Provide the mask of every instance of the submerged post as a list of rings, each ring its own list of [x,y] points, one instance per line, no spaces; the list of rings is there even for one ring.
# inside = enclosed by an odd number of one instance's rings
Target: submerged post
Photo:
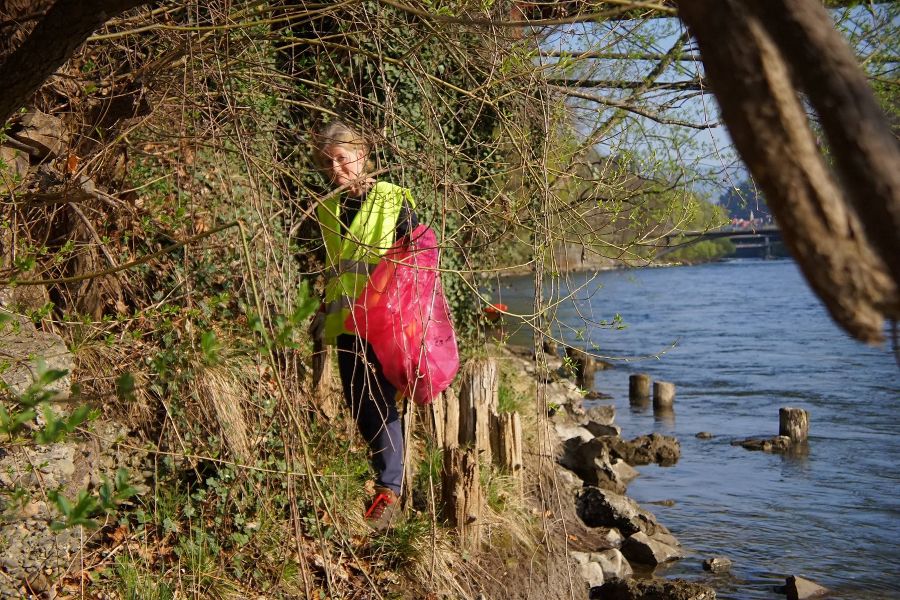
[[[807,441],[809,426],[809,413],[804,409],[788,407],[783,407],[779,409],[779,435],[788,437],[795,443]]]
[[[650,386],[651,380],[648,374],[641,373],[629,375],[629,400],[631,404],[640,405],[644,405],[649,401],[650,395]]]
[[[653,383],[653,403],[654,409],[671,409],[675,400],[675,384],[670,382],[657,381]]]

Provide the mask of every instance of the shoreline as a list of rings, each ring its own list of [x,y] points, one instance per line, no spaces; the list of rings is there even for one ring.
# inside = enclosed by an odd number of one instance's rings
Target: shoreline
[[[667,579],[654,576],[656,568],[685,557],[690,553],[655,515],[627,495],[627,485],[640,474],[634,467],[647,464],[672,465],[680,458],[680,445],[674,437],[651,434],[628,440],[621,438],[621,429],[615,425],[616,410],[614,405],[598,403],[588,408],[583,407],[584,395],[564,371],[562,358],[546,354],[538,357],[524,346],[508,346],[499,349],[499,358],[511,362],[513,372],[520,372],[542,392],[552,413],[545,421],[551,442],[549,452],[553,469],[553,477],[565,505],[560,510],[568,513],[566,526],[578,533],[571,535],[564,554],[584,581],[586,597],[638,600],[655,591],[667,598],[711,599],[716,597],[714,589],[706,585],[681,579]]]

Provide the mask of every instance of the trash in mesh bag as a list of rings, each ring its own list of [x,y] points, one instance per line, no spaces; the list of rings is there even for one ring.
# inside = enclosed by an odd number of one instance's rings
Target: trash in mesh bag
[[[457,345],[448,307],[437,270],[439,256],[435,232],[425,225],[418,225],[410,235],[399,240],[386,253],[371,275],[363,291],[355,301],[345,322],[346,329],[355,332],[370,344],[382,366],[385,377],[407,398],[411,398],[418,404],[428,404],[450,385],[459,368]]]

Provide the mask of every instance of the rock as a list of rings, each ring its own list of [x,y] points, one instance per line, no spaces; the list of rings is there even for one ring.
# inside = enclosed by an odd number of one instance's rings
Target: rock
[[[720,572],[728,570],[731,568],[732,564],[731,560],[725,557],[719,557],[721,556],[705,559],[702,564],[704,570],[715,572]]]
[[[656,463],[662,466],[670,466],[676,463],[680,456],[680,444],[676,438],[655,433],[645,436],[640,436],[628,441],[615,437],[608,436],[595,438],[591,443],[607,447],[611,458],[622,459],[630,465],[641,465]],[[595,449],[590,451],[596,454],[600,451]]]
[[[626,539],[621,548],[622,554],[631,562],[654,566],[683,557],[683,553],[679,549],[652,538],[641,532],[637,532]]]
[[[586,487],[577,498],[576,507],[577,513],[584,523],[590,527],[615,527],[627,537],[639,532],[647,534],[653,534],[659,532],[668,532],[665,528],[656,522],[654,515],[640,508],[638,504],[629,498],[610,491],[592,487]]]
[[[5,146],[0,146],[0,160],[5,164],[5,168],[0,171],[0,190],[2,190],[7,194],[12,193],[23,181],[27,174],[29,166],[29,159],[27,154],[21,150]]]
[[[576,438],[583,442],[587,442],[591,440],[595,437],[589,430],[583,427],[568,425],[564,423],[554,422],[554,428],[560,439],[565,441]]]
[[[604,581],[610,581],[618,579],[626,579],[632,576],[633,571],[631,566],[620,550],[614,548],[599,552],[590,554],[590,558],[594,563],[599,564],[602,570]]]
[[[613,396],[609,394],[593,390],[584,393],[584,399],[589,400],[608,400],[613,398]]]
[[[68,134],[62,121],[58,118],[39,111],[33,111],[24,115],[21,120],[22,129],[12,134],[15,139],[33,149],[35,156],[39,158],[50,157],[61,155],[66,149],[68,145]]]
[[[639,472],[624,461],[620,459],[611,459],[610,464],[612,469],[615,473],[619,481],[626,484],[638,476],[639,476]]]
[[[669,533],[658,531],[650,536],[654,540],[676,548],[681,545],[679,541],[674,536]]]
[[[596,562],[587,562],[579,566],[579,571],[581,575],[586,582],[588,588],[592,588],[602,586],[604,582],[604,573],[601,565]]]
[[[14,314],[14,321],[5,325],[0,331],[0,346],[3,350],[3,359],[11,366],[0,373],[0,377],[6,383],[13,394],[20,395],[37,379],[37,358],[43,359],[47,368],[66,371],[70,373],[73,367],[73,359],[62,339],[58,335],[37,330],[30,320]],[[61,397],[67,395],[71,384],[69,374],[48,385],[47,389],[58,392]]]
[[[710,432],[703,431],[696,434],[695,437],[699,439],[703,439],[705,440],[712,439],[716,436]]]
[[[585,444],[578,438],[571,438],[564,443],[562,453],[558,462],[563,466],[572,471],[588,485],[596,486],[619,493],[624,493],[626,488],[626,481],[622,480],[619,474],[613,466],[606,445],[602,443],[598,443],[596,438]]]
[[[741,446],[748,450],[770,452],[784,452],[790,450],[793,445],[790,438],[786,436],[776,436],[776,437],[764,439],[755,438],[751,438],[740,440],[736,440],[731,443],[732,446]]]
[[[614,528],[609,528],[607,532],[603,535],[601,539],[611,547],[615,548],[621,545],[625,538],[618,529],[613,527]]]
[[[715,600],[716,594],[714,589],[707,586],[678,579],[672,580],[653,579],[649,580],[638,580],[632,578],[607,582],[596,591],[592,590],[592,598],[601,598],[605,600]]]
[[[589,421],[584,424],[584,428],[588,430],[592,435],[597,437],[610,436],[619,436],[621,433],[621,428],[617,426],[604,424],[596,421]]]
[[[585,409],[585,413],[586,421],[590,421],[605,425],[612,425],[615,420],[616,410],[614,405],[600,405],[598,406],[592,406]]]
[[[569,557],[575,561],[577,565],[582,565],[587,563],[591,561],[591,554],[586,552],[572,551],[569,553]]]
[[[788,576],[786,580],[785,590],[788,600],[804,600],[822,597],[828,593],[827,589],[807,579],[797,576]]]

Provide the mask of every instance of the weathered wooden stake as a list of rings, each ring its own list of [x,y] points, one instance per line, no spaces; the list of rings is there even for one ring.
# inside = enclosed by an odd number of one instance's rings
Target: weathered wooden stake
[[[459,431],[460,409],[459,399],[452,388],[449,388],[442,393],[444,420],[444,425],[442,438],[439,443],[446,450],[459,447]]]
[[[497,413],[499,390],[499,370],[496,360],[492,358],[477,360],[471,360],[465,367],[462,375],[459,404],[459,446],[471,444],[484,462],[491,463],[491,444],[490,433],[491,417]]]
[[[554,357],[558,357],[559,350],[558,345],[555,341],[548,339],[544,339],[542,342],[542,347],[544,352]]]
[[[675,399],[675,384],[670,382],[657,381],[653,383],[653,405],[655,409],[664,408],[670,408],[673,406]]]
[[[629,399],[631,404],[643,405],[649,401],[650,395],[650,388],[651,380],[648,374],[639,373],[630,375],[629,380]]]
[[[594,358],[587,353],[579,349],[567,347],[566,352],[567,357],[574,367],[576,380],[578,387],[589,391],[593,390],[594,384],[594,377],[596,370],[596,362]]]
[[[783,407],[779,409],[779,435],[789,437],[794,443],[807,441],[809,426],[809,413],[804,409],[788,407]]]
[[[481,536],[482,495],[480,487],[479,464],[478,455],[474,448],[457,448],[445,450],[442,471],[442,498],[444,506],[444,518],[457,529],[462,547],[476,549],[480,546]]]
[[[523,463],[522,430],[521,422],[518,412],[497,414],[492,420],[491,440],[494,462],[500,469],[509,474],[514,478],[521,494],[522,490]]]

